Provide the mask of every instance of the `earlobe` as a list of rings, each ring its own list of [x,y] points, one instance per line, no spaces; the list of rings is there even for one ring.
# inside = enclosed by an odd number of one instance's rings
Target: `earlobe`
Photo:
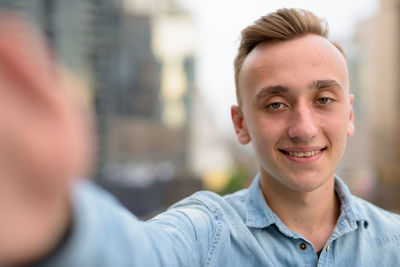
[[[354,95],[350,94],[350,100],[349,98],[350,104],[349,119],[348,123],[347,132],[347,136],[351,136],[353,135],[355,131],[354,122],[354,114],[353,107]]]
[[[355,123],[350,123],[348,126],[347,132],[347,136],[349,136],[349,137],[353,135],[355,131],[354,124]]]
[[[240,107],[235,105],[231,107],[231,115],[233,124],[238,141],[242,144],[248,144],[251,140],[249,135],[247,129],[243,115]]]

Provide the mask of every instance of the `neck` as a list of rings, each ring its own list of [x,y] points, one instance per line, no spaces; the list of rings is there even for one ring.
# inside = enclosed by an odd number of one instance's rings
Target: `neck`
[[[310,192],[301,192],[295,191],[283,185],[273,178],[269,178],[261,177],[261,187],[266,201],[270,207],[288,228],[302,236],[312,243],[316,251],[322,249],[333,231],[340,213],[340,204],[334,190],[334,178],[332,177],[316,189]]]

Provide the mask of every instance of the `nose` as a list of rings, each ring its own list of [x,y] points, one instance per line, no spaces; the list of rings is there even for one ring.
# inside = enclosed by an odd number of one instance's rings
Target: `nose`
[[[299,104],[292,110],[287,132],[289,137],[296,142],[300,143],[303,142],[309,142],[317,136],[319,129],[317,122],[315,118],[315,115],[311,106],[306,104]]]

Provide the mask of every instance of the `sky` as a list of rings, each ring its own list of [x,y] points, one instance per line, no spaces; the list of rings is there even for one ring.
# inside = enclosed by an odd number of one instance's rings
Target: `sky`
[[[240,31],[245,27],[267,13],[283,7],[296,7],[309,10],[328,21],[330,32],[330,39],[339,42],[345,42],[350,39],[357,25],[362,21],[372,17],[379,9],[379,0],[362,0],[356,1],[340,0],[239,0],[176,0],[192,14],[196,30],[196,80],[200,95],[212,114],[215,114],[215,123],[220,130],[233,133],[230,118],[230,106],[236,103],[233,75],[233,61],[239,42]]]

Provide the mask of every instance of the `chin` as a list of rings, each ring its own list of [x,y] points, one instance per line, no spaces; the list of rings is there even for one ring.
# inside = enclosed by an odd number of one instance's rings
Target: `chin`
[[[322,185],[320,184],[313,184],[310,183],[306,184],[286,184],[286,186],[290,188],[292,190],[298,192],[302,192],[306,193],[307,192],[311,192],[317,189]]]
[[[296,174],[292,176],[291,175],[290,179],[282,179],[281,182],[283,185],[289,188],[294,191],[301,192],[311,192],[319,188],[325,184],[329,179],[330,178],[321,179],[321,175],[300,175]]]

